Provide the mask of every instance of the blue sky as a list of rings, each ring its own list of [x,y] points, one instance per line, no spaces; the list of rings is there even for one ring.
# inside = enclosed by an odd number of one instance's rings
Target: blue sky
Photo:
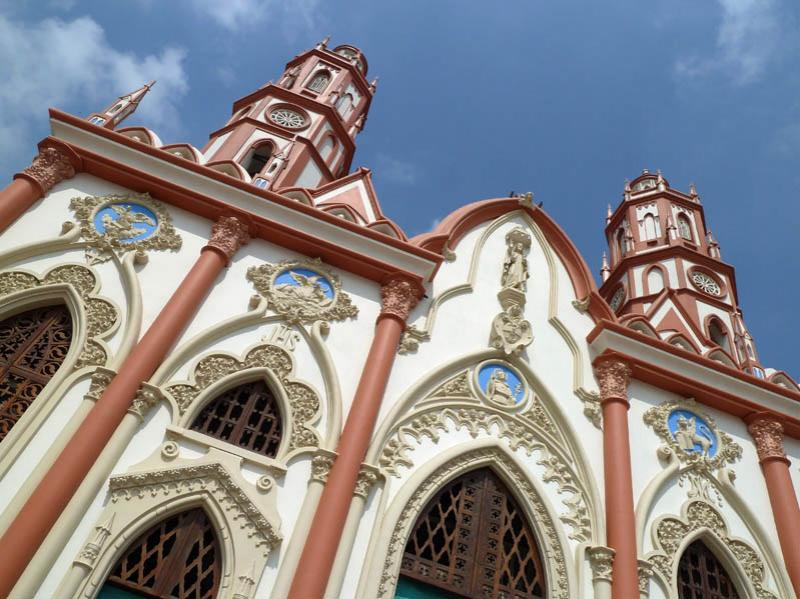
[[[199,147],[228,117],[233,100],[280,76],[285,61],[325,36],[362,47],[380,84],[353,164],[371,167],[384,211],[411,235],[427,231],[438,219],[465,203],[529,189],[576,243],[594,272],[599,269],[606,205],[618,203],[625,177],[633,178],[644,168],[661,169],[674,188],[685,189],[694,180],[726,261],[736,266],[741,307],[765,365],[800,375],[795,343],[800,331],[799,213],[795,205],[800,199],[800,6],[791,0],[673,0],[598,2],[559,1],[433,2],[197,0],[105,2],[0,0],[0,172],[6,178],[29,163],[37,140],[47,135],[47,106],[85,115],[153,77],[159,83],[132,120],[152,127],[166,143],[187,141]]]

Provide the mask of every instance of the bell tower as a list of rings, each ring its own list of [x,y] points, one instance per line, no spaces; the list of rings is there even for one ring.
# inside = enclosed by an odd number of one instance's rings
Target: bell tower
[[[270,82],[234,103],[231,117],[224,127],[212,133],[203,151],[207,165],[250,182],[257,187],[274,190],[290,187],[316,188],[347,175],[355,152],[355,137],[364,127],[378,79],[368,82],[366,78],[368,65],[363,53],[356,47],[344,44],[329,50],[327,37],[313,48],[300,54],[288,62],[277,83]]]
[[[738,303],[734,267],[722,261],[719,245],[707,227],[704,212],[695,185],[690,185],[688,193],[672,189],[659,170],[655,174],[645,170],[635,180],[625,183],[622,201],[615,210],[608,208],[605,231],[610,258],[603,257],[601,293],[624,323],[682,348],[746,371],[760,379],[766,376],[759,362],[753,340],[746,328]]]

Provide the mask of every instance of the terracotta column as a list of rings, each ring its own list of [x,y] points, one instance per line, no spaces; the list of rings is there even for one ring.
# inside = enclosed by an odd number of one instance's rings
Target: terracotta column
[[[0,597],[7,597],[29,562],[107,444],[133,402],[141,383],[149,379],[191,319],[218,276],[241,245],[247,241],[246,227],[235,217],[223,217],[213,226],[211,240],[139,342],[120,367],[119,371],[60,454],[0,540]]]
[[[790,462],[785,454],[783,446],[783,425],[778,416],[770,413],[759,413],[747,418],[748,429],[755,442],[771,505],[774,519],[786,567],[795,592],[800,598],[800,508],[789,470]]]
[[[418,289],[413,283],[402,279],[393,279],[381,288],[382,308],[369,352],[337,449],[337,457],[329,474],[289,591],[289,599],[323,599],[347,517],[359,473],[370,442],[384,393],[407,317],[419,299]]]
[[[615,553],[613,561],[612,594],[613,599],[629,599],[639,597],[637,553],[628,421],[627,413],[629,406],[627,391],[630,374],[630,368],[618,358],[601,356],[594,363],[595,375],[600,388],[603,419],[603,438],[605,505],[607,537],[607,544]]]
[[[75,175],[75,166],[80,163],[79,158],[70,150],[52,145],[40,145],[39,153],[34,159],[31,165],[21,172],[16,174],[12,183],[0,191],[0,231],[4,230],[31,206],[36,201],[42,197],[56,184]]]

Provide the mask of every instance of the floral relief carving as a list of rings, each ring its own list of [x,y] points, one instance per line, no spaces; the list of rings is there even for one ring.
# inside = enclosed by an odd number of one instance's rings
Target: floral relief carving
[[[613,562],[615,554],[614,550],[608,547],[601,546],[587,547],[587,553],[594,580],[601,580],[612,581],[613,567]]]
[[[778,459],[786,459],[783,443],[783,436],[784,430],[783,425],[777,418],[770,416],[763,416],[755,419],[748,424],[748,429],[755,443],[758,455],[760,461],[777,458]]]
[[[311,473],[311,480],[317,481],[325,484],[336,457],[335,455],[328,453],[319,453],[312,458]]]
[[[212,226],[212,232],[207,246],[215,249],[221,252],[226,258],[229,263],[242,246],[248,243],[250,239],[247,225],[235,217],[227,216],[223,216],[216,221]]]
[[[391,315],[405,322],[411,312],[417,304],[420,297],[420,293],[418,289],[411,281],[400,278],[393,278],[381,287],[381,296],[382,302],[381,315]]]
[[[76,172],[67,154],[54,147],[45,147],[40,150],[37,156],[33,159],[32,164],[23,170],[23,174],[35,180],[41,188],[43,194],[46,194],[53,186],[62,181],[73,177]]]
[[[146,259],[145,250],[179,250],[183,242],[172,224],[171,216],[164,206],[146,194],[117,194],[102,196],[88,196],[72,198],[70,206],[80,227],[82,237],[87,242],[86,255],[89,264],[107,261],[114,255],[120,255],[132,251]]]
[[[371,466],[364,464],[359,472],[354,490],[354,494],[366,500],[368,498],[370,490],[378,480],[379,475],[377,469]]]
[[[612,358],[607,358],[599,361],[595,364],[594,369],[595,374],[600,390],[601,402],[611,399],[624,399],[627,403],[627,388],[629,383],[631,371],[627,364],[620,360]]]
[[[343,291],[339,277],[326,268],[320,259],[309,259],[305,260],[289,260],[274,264],[266,264],[248,269],[247,278],[261,296],[268,300],[269,307],[289,324],[309,324],[319,321],[340,321],[357,316],[358,310],[347,293]],[[290,282],[280,282],[275,280],[284,275],[291,277]]]
[[[319,445],[319,436],[310,424],[319,416],[320,400],[316,392],[308,385],[293,379],[294,365],[291,355],[283,347],[267,344],[263,344],[250,349],[242,360],[226,354],[211,354],[200,359],[194,369],[193,384],[178,383],[167,386],[165,390],[174,397],[182,415],[205,388],[231,374],[257,368],[268,368],[280,383],[288,401],[290,414],[289,423],[290,424],[288,451],[303,447],[315,447]]]
[[[99,290],[99,279],[91,268],[80,264],[67,264],[53,267],[41,278],[28,272],[8,271],[0,273],[0,298],[11,293],[58,284],[70,284],[82,302],[86,316],[87,337],[84,346],[75,363],[75,370],[87,366],[98,366],[105,365],[108,359],[107,353],[99,340],[110,335],[119,320],[117,308],[108,300],[96,295]]]
[[[142,421],[144,421],[148,412],[162,399],[161,393],[158,388],[143,382],[138,389],[131,405],[127,411],[136,416]]]
[[[776,595],[764,588],[766,569],[762,558],[750,545],[741,540],[729,536],[727,526],[721,514],[711,505],[703,501],[693,500],[684,504],[681,517],[668,516],[659,519],[653,527],[653,540],[657,550],[647,555],[647,561],[652,565],[654,570],[665,582],[668,587],[673,588],[673,576],[679,556],[678,551],[685,539],[701,529],[710,531],[731,551],[742,571],[755,588],[757,599],[777,599]]]
[[[543,501],[535,489],[511,459],[495,449],[488,448],[470,451],[445,463],[423,482],[415,491],[402,511],[390,536],[387,554],[382,567],[378,590],[378,599],[387,599],[393,595],[404,547],[410,530],[432,493],[457,475],[486,463],[500,467],[510,478],[510,486],[519,492],[519,496],[532,512],[534,525],[539,533],[537,537],[543,547],[542,556],[551,589],[551,599],[567,599],[572,596],[566,569],[566,558],[554,523]]]
[[[650,580],[654,574],[654,566],[646,560],[639,559],[637,565],[638,583],[640,595],[647,597],[649,593]]]

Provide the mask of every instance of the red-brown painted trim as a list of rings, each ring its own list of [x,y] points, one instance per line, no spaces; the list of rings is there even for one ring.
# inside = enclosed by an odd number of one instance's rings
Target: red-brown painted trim
[[[445,248],[453,249],[464,235],[480,224],[497,218],[507,213],[519,210],[525,211],[541,229],[565,267],[571,280],[575,294],[580,301],[589,298],[588,314],[597,322],[602,319],[616,321],[616,317],[606,302],[599,294],[591,272],[577,249],[561,228],[543,210],[522,205],[518,198],[501,198],[480,201],[462,207],[451,213],[441,221],[434,231],[414,237],[411,242],[421,247],[437,252],[443,252]]]

